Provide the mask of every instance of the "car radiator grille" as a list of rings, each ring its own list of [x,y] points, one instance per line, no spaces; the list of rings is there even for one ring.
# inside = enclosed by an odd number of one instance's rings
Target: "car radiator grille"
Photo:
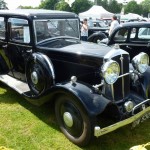
[[[110,85],[106,84],[105,87],[104,92],[106,97],[115,101],[121,100],[129,95],[130,91],[130,76],[128,75],[121,77],[112,85]],[[128,73],[129,73],[129,65],[130,61],[129,56],[128,54],[121,54],[123,55],[119,55],[112,58],[112,60],[114,60],[119,63],[120,69],[120,75],[122,75]]]

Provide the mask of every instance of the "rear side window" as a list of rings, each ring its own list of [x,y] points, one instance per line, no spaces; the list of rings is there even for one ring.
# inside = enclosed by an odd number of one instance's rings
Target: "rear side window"
[[[14,41],[22,43],[30,43],[30,38],[29,25],[27,20],[23,19],[13,18],[9,18],[8,23],[9,21],[10,27],[10,38],[13,42]]]
[[[6,31],[4,19],[3,17],[0,17],[0,39],[5,39],[5,33]]]
[[[145,28],[147,27],[143,28],[140,28],[138,34],[138,39],[142,39],[147,40],[145,39],[150,40],[150,28]]]
[[[116,42],[125,42],[127,38],[128,32],[129,31],[125,28],[120,29],[115,35],[114,38],[115,43]]]

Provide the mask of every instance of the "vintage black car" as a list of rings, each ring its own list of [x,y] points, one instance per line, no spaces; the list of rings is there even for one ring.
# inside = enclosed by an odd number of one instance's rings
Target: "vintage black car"
[[[130,55],[131,60],[133,57],[141,52],[145,52],[146,53],[150,56],[150,23],[148,22],[133,22],[131,23],[126,23],[120,24],[117,28],[116,27],[112,33],[109,38],[104,39],[99,43],[104,43],[110,46],[115,44],[119,44],[120,48],[126,50]]]
[[[38,105],[51,101],[51,105],[55,107],[55,112],[57,120],[61,130],[68,139],[79,146],[87,145],[93,136],[97,137],[117,129],[123,126],[131,123],[135,126],[146,119],[150,118],[150,80],[149,57],[145,52],[138,53],[131,61],[129,53],[121,49],[116,45],[113,47],[80,41],[80,34],[79,19],[77,15],[73,13],[67,12],[44,10],[20,10],[0,10],[0,20],[1,24],[0,29],[0,81],[6,84],[18,92],[26,99],[32,103]]]

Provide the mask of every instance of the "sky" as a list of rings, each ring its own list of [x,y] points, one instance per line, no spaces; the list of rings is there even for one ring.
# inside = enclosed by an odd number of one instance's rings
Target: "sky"
[[[30,6],[34,7],[39,6],[39,5],[41,2],[41,0],[3,0],[6,2],[9,9],[15,9],[19,6],[21,5],[24,6]]]
[[[3,0],[6,2],[9,9],[15,9],[19,6],[21,5],[24,6],[30,6],[34,7],[39,6],[39,5],[41,2],[41,0]],[[125,0],[118,0],[116,1],[121,2],[125,1]],[[135,0],[139,3],[143,0]],[[126,0],[128,2],[129,1],[131,0]],[[93,1],[95,0],[90,0]]]

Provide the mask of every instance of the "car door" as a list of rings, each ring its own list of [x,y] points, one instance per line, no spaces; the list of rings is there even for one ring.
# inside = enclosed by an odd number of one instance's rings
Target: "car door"
[[[144,52],[148,54],[149,56],[150,54],[150,28],[146,27],[134,27],[130,29],[130,32],[128,44],[126,47],[126,50],[130,53],[131,57],[132,58],[136,55],[140,53],[140,52]]]
[[[30,31],[29,23],[27,19],[17,18],[15,18],[11,17],[13,18],[8,18],[8,30],[9,32],[7,50],[11,65],[11,67],[12,75],[16,78],[22,80],[26,80],[25,77],[25,63],[28,57],[32,51]]]
[[[11,67],[7,51],[7,43],[6,32],[7,34],[6,29],[6,18],[2,16],[0,16],[0,75],[2,74],[6,74],[10,71]]]

